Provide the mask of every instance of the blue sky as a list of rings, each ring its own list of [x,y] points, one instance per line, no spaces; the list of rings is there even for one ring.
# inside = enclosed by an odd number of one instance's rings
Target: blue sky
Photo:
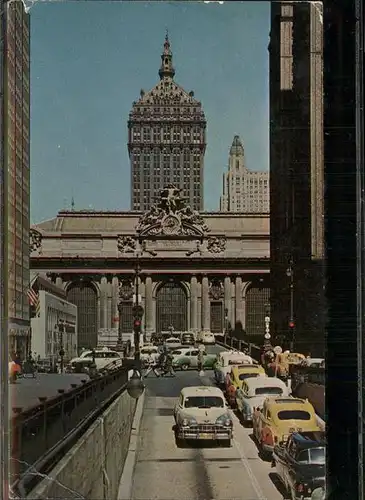
[[[133,101],[138,99],[140,89],[150,90],[159,80],[158,73],[165,32],[168,27],[176,73],[174,79],[188,91],[194,90],[196,98],[202,102],[207,120],[207,149],[205,157],[205,210],[218,210],[222,185],[222,174],[227,164],[229,147],[235,134],[239,134],[244,141],[247,167],[256,170],[268,170],[269,161],[268,56],[270,2],[230,2],[223,5],[192,2],[91,2],[36,3],[31,10],[31,222],[35,223],[55,216],[59,209],[69,208],[73,196],[76,209],[128,210],[130,206],[130,169],[127,148],[127,120]]]

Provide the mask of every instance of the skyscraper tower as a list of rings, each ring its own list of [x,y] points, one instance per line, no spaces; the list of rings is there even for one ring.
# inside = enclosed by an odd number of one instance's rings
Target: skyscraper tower
[[[186,198],[189,205],[196,210],[203,211],[203,169],[206,140],[205,134],[206,122],[201,103],[196,100],[193,92],[187,92],[174,81],[175,70],[173,66],[172,55],[168,34],[166,34],[159,72],[160,82],[151,90],[147,92],[141,90],[139,100],[134,103],[129,116],[128,127],[129,131],[128,148],[131,166],[131,209],[137,211],[146,211],[158,199],[160,190],[166,185],[171,183],[182,189],[182,195]]]
[[[242,143],[240,137],[236,135],[231,146],[229,154],[228,171],[223,174],[223,193],[220,199],[220,211],[225,212],[235,212],[258,213],[269,212],[269,172],[261,171],[252,171],[247,168],[245,164],[244,148]]]
[[[29,196],[30,184],[30,87],[29,79],[30,71],[30,15],[26,13],[22,2],[9,2],[1,8],[7,9],[2,14],[6,21],[0,36],[4,37],[1,46],[6,48],[2,60],[4,96],[4,104],[1,111],[2,168],[4,168],[2,178],[4,190],[3,208],[5,217],[2,222],[2,231],[5,236],[3,263],[6,271],[8,290],[6,307],[8,320],[8,329],[9,351],[25,356],[30,339],[29,300],[27,294],[30,279],[29,262],[29,220],[30,200]]]

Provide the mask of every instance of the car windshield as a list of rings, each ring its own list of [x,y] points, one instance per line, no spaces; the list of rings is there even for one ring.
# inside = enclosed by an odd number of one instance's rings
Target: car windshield
[[[308,463],[316,465],[325,465],[325,449],[324,447],[321,447],[317,448],[311,448],[307,450],[301,451],[298,457],[298,462],[304,463]]]
[[[256,396],[261,395],[282,395],[283,392],[281,388],[277,387],[260,387],[255,389],[255,394]]]
[[[185,398],[185,405],[184,403],[185,408],[224,408],[224,402],[221,397],[213,396],[193,396]]]
[[[277,415],[280,420],[306,420],[306,421],[310,420],[311,416],[307,411],[297,410],[281,410],[283,411],[279,411]]]
[[[244,380],[250,378],[255,378],[259,376],[259,373],[252,372],[250,373],[243,373],[239,374],[239,380]]]
[[[240,365],[244,364],[242,362],[242,360],[238,359],[232,359],[234,360],[229,360],[228,363],[228,365]]]

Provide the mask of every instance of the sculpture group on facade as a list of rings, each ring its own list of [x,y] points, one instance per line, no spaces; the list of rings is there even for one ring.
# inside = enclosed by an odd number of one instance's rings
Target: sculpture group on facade
[[[40,232],[33,228],[31,228],[30,231],[29,236],[30,234],[29,250],[30,254],[37,251],[41,254],[42,242],[42,235]]]
[[[198,211],[194,210],[189,206],[185,206],[185,199],[181,195],[181,190],[172,184],[168,184],[165,188],[160,191],[160,200],[158,204],[152,206],[149,211],[142,215],[137,226],[137,232],[141,235],[181,235],[202,236],[210,230],[201,216]]]

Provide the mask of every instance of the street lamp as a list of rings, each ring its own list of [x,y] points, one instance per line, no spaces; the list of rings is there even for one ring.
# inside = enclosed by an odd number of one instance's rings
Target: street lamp
[[[143,394],[145,387],[142,381],[141,376],[140,349],[140,339],[142,320],[144,312],[143,307],[139,303],[139,278],[140,274],[139,255],[138,253],[135,271],[135,290],[136,302],[133,308],[133,315],[134,321],[133,325],[135,353],[134,354],[134,369],[133,374],[127,384],[127,391],[131,398],[138,399]]]
[[[225,308],[224,311],[225,316],[224,318],[225,322],[224,331],[224,343],[226,343],[228,335],[228,308]]]
[[[64,331],[65,326],[64,322],[60,321],[59,321],[57,325],[58,326],[59,334],[59,343],[60,351],[59,349],[60,365],[60,372],[63,373],[64,369],[64,358],[65,354],[64,347],[64,335],[65,329]]]
[[[293,258],[291,257],[289,262],[289,266],[286,271],[286,275],[290,280],[289,284],[290,292],[290,313],[288,325],[290,344],[290,351],[293,352],[294,347],[295,333],[294,310],[294,275],[293,262]]]

